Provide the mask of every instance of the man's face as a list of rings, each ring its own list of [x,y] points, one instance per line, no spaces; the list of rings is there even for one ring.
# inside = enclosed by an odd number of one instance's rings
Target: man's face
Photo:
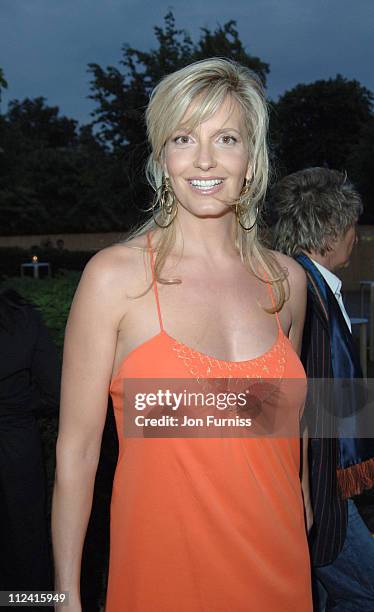
[[[334,244],[334,249],[331,253],[331,270],[336,270],[348,267],[350,260],[350,258],[353,248],[357,241],[356,225],[353,225],[348,229],[346,233],[341,236]]]

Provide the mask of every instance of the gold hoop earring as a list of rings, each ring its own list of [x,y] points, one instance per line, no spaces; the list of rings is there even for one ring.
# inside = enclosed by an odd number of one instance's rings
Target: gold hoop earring
[[[256,209],[256,217],[254,222],[251,226],[247,227],[242,223],[240,216],[240,214],[237,209],[237,204],[236,207],[235,212],[237,220],[242,229],[247,232],[251,231],[255,226],[257,222],[258,218],[258,214],[259,210],[257,205]]]
[[[250,193],[250,189],[252,182],[252,180],[246,178],[243,186],[239,196],[239,202],[246,197]]]
[[[177,214],[177,201],[174,193],[172,189],[168,178],[166,177],[162,180],[162,184],[155,194],[152,204],[152,212],[153,218],[157,226],[164,229],[170,226],[174,220]],[[156,208],[158,205],[162,217],[172,216],[169,222],[164,225],[160,224],[156,216]]]
[[[245,182],[242,189],[238,199],[235,203],[235,214],[238,222],[242,229],[247,232],[251,231],[255,226],[258,220],[259,206],[256,206],[256,215],[254,223],[250,227],[246,227],[242,222],[241,217],[245,209],[243,211],[243,200],[249,195],[250,191],[251,181],[245,178]]]

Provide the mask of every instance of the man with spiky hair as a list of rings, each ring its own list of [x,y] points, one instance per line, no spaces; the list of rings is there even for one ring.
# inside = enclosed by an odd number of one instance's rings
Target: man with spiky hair
[[[362,373],[352,338],[350,321],[341,296],[341,280],[335,275],[336,271],[349,265],[350,256],[356,241],[356,224],[362,211],[360,196],[344,174],[334,170],[315,167],[296,172],[284,178],[273,187],[269,199],[269,208],[272,224],[272,241],[275,249],[294,257],[304,267],[308,281],[308,303],[301,358],[308,377],[316,379],[361,379]],[[310,475],[314,525],[310,538],[311,553],[316,581],[315,610],[333,610],[337,612],[368,612],[374,610],[374,540],[359,513],[353,498],[374,487],[374,439],[334,437],[331,430],[328,435],[320,437],[324,427],[316,418],[316,430],[310,430]],[[328,411],[320,410],[318,420],[329,418]],[[357,409],[353,394],[352,413]],[[317,406],[313,403],[312,409],[317,415]]]

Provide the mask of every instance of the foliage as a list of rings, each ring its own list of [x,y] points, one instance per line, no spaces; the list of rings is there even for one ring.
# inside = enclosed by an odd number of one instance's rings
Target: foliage
[[[22,147],[33,148],[36,146],[39,148],[50,148],[68,147],[74,144],[77,138],[76,129],[77,125],[76,121],[63,116],[59,116],[59,111],[58,107],[51,107],[46,105],[45,97],[38,97],[34,99],[26,98],[22,103],[17,100],[10,101],[8,109],[7,118],[15,134],[18,134],[19,140],[15,138],[15,143],[19,146],[21,141]]]
[[[308,166],[326,166],[338,169],[346,169],[348,160],[353,148],[358,142],[363,129],[370,121],[372,114],[373,94],[354,80],[348,80],[339,75],[335,79],[321,80],[307,85],[301,84],[284,94],[274,106],[272,121],[273,134],[279,156],[286,172],[292,172]]]
[[[0,220],[3,234],[21,231],[26,233],[40,230],[49,231],[48,227],[52,220],[57,227],[61,210],[66,208],[66,202],[74,198],[77,190],[77,180],[76,160],[73,154],[77,144],[76,121],[58,116],[58,107],[50,107],[45,104],[44,98],[40,97],[34,100],[26,99],[21,102],[15,100],[10,103],[1,127],[1,142],[3,151],[0,175]]]
[[[43,98],[11,102],[7,114],[0,118],[0,133],[3,162],[0,169],[0,221],[3,234],[32,233],[57,233],[65,232],[127,230],[138,218],[138,213],[124,205],[130,192],[127,169],[125,160],[113,156],[102,147],[93,133],[91,126],[84,126],[78,130],[76,121],[58,115],[58,107],[48,107]]]
[[[44,321],[49,329],[58,349],[62,350],[63,341],[66,323],[71,304],[80,276],[80,272],[71,272],[58,278],[48,278],[40,280],[29,278],[10,278],[4,281],[3,285],[11,287],[17,291],[28,300],[37,306],[41,313]]]
[[[269,71],[269,66],[258,58],[248,54],[239,38],[235,21],[230,21],[222,26],[218,26],[214,32],[204,27],[200,38],[195,44],[185,30],[177,28],[173,14],[170,10],[164,18],[164,27],[155,27],[154,31],[159,47],[146,52],[137,50],[127,45],[122,47],[121,69],[111,66],[104,69],[95,63],[89,63],[89,71],[93,77],[91,83],[91,98],[96,102],[97,107],[93,114],[95,124],[98,125],[101,141],[115,151],[130,148],[135,161],[143,161],[145,154],[145,130],[143,118],[144,110],[152,90],[162,77],[196,60],[214,56],[222,56],[236,60],[247,66],[257,73],[265,84],[266,76]]]
[[[0,68],[0,103],[1,101],[1,91],[2,89],[6,89],[8,86],[8,84],[6,80],[5,81],[4,73],[2,68]]]
[[[350,176],[360,191],[366,205],[363,220],[366,223],[374,225],[374,183],[373,179],[374,175],[374,116],[372,116],[369,122],[365,125],[361,131],[359,140],[353,148],[347,164],[350,170]]]

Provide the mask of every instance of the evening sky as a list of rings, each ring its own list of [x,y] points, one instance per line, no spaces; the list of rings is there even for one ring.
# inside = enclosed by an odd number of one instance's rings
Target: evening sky
[[[248,52],[269,63],[268,94],[273,100],[296,84],[334,77],[339,73],[350,79],[354,78],[374,92],[374,0],[195,0],[162,0],[158,2],[142,0],[0,0],[0,63],[9,85],[8,91],[3,93],[2,112],[6,110],[8,99],[44,96],[50,105],[58,105],[63,113],[82,122],[88,122],[93,103],[87,99],[89,88],[88,62],[94,62],[104,67],[111,65],[117,66],[124,42],[138,49],[148,50],[157,46],[153,30],[154,25],[162,25],[165,14],[171,8],[175,15],[177,27],[187,29],[195,40],[199,37],[199,27],[213,28],[232,19],[236,21],[240,37]]]

